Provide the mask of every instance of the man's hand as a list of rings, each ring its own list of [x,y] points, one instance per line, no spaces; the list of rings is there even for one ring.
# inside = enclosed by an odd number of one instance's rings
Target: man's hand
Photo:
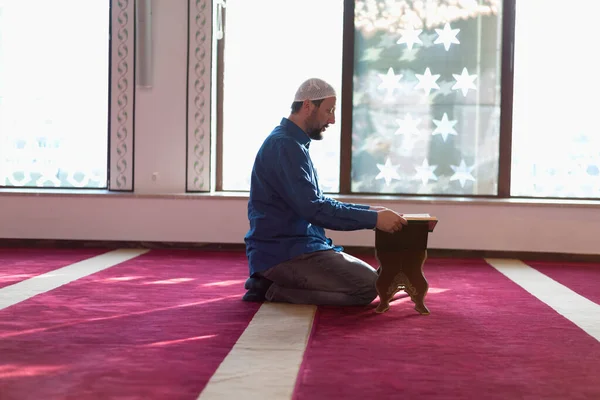
[[[377,218],[376,228],[384,232],[393,233],[401,230],[403,225],[407,225],[408,223],[406,219],[400,214],[388,209],[383,208],[385,209],[378,211]]]

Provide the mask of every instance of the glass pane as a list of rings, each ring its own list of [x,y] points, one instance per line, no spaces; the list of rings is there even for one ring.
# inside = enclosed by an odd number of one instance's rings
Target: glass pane
[[[223,106],[223,190],[247,191],[254,158],[263,141],[283,117],[288,117],[295,92],[303,81],[311,77],[318,77],[331,83],[338,93],[337,110],[342,108],[341,99],[343,14],[343,0],[306,0],[300,1],[262,0],[228,0],[226,11],[226,29],[224,57],[225,62]],[[340,115],[337,111],[337,121],[324,133],[324,139],[311,145],[310,152],[324,191],[335,192],[339,190],[340,136]]]
[[[511,196],[600,198],[600,135],[597,116],[599,102],[595,96],[600,90],[600,81],[593,76],[600,68],[600,60],[597,55],[597,27],[598,3],[585,0],[572,0],[566,7],[564,3],[539,0],[517,1],[516,15],[514,91]]]
[[[19,187],[87,187],[102,188],[107,186],[108,101],[109,89],[108,75],[109,61],[109,0],[30,0],[24,1],[0,0],[0,186]]]
[[[352,191],[365,193],[487,195],[497,194],[498,156],[500,111],[501,33],[501,0],[448,2],[444,1],[410,1],[358,0],[355,9],[355,51],[352,174]]]

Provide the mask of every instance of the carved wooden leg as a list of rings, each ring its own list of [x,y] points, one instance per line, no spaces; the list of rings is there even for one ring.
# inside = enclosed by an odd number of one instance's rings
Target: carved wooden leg
[[[376,309],[377,314],[385,312],[389,309],[389,304],[394,295],[402,289],[399,284],[395,282],[395,271],[391,268],[384,268],[384,263],[380,263],[380,273],[376,283],[376,289],[380,299],[380,303]]]
[[[423,267],[424,263],[427,258],[427,250],[406,250],[404,262],[405,266],[404,272],[409,283],[405,289],[415,304],[415,310],[423,315],[428,315],[431,313],[424,303],[424,300],[429,287],[428,283],[423,273]]]
[[[380,273],[376,283],[376,288],[380,298],[380,303],[376,309],[377,314],[385,312],[389,309],[389,303],[395,294],[401,290],[405,290],[415,305],[415,310],[423,315],[429,315],[429,310],[423,302],[428,290],[428,283],[423,274],[422,268],[427,256],[427,250],[410,250],[380,251],[375,254],[380,264]]]

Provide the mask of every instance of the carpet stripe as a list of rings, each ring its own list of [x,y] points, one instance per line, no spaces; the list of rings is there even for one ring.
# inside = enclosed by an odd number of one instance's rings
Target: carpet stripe
[[[485,259],[488,263],[517,284],[593,337],[600,342],[600,306],[575,292],[519,260],[503,259]]]
[[[312,327],[316,307],[299,305],[264,303],[246,329],[198,397],[203,400],[216,400],[237,398],[252,399],[291,399],[300,367]]]
[[[60,399],[67,395],[78,400],[99,399],[196,399],[262,305],[241,301],[248,269],[245,254],[186,250],[154,250],[115,266],[80,279],[0,311],[0,399]]]
[[[0,248],[0,289],[42,274],[106,252],[106,249],[66,249],[10,248]]]
[[[55,270],[34,277],[0,289],[0,310],[4,309],[35,296],[52,290],[81,278],[95,273],[136,257],[147,252],[149,249],[118,249],[83,260]]]
[[[599,305],[600,303],[600,291],[598,287],[598,282],[600,282],[600,263],[576,262],[552,261],[537,261],[527,260],[526,264],[584,297]]]

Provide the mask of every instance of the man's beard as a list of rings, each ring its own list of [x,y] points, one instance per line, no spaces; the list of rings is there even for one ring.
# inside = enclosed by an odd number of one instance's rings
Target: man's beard
[[[313,126],[309,128],[307,133],[309,137],[313,140],[322,140],[323,138],[323,130],[328,127],[328,124],[324,125],[319,125],[316,121],[316,109],[311,117],[312,121],[310,121],[312,126],[313,121],[314,121],[314,125]]]
[[[322,140],[323,138],[322,132],[321,129],[310,129],[307,134],[313,140]]]

